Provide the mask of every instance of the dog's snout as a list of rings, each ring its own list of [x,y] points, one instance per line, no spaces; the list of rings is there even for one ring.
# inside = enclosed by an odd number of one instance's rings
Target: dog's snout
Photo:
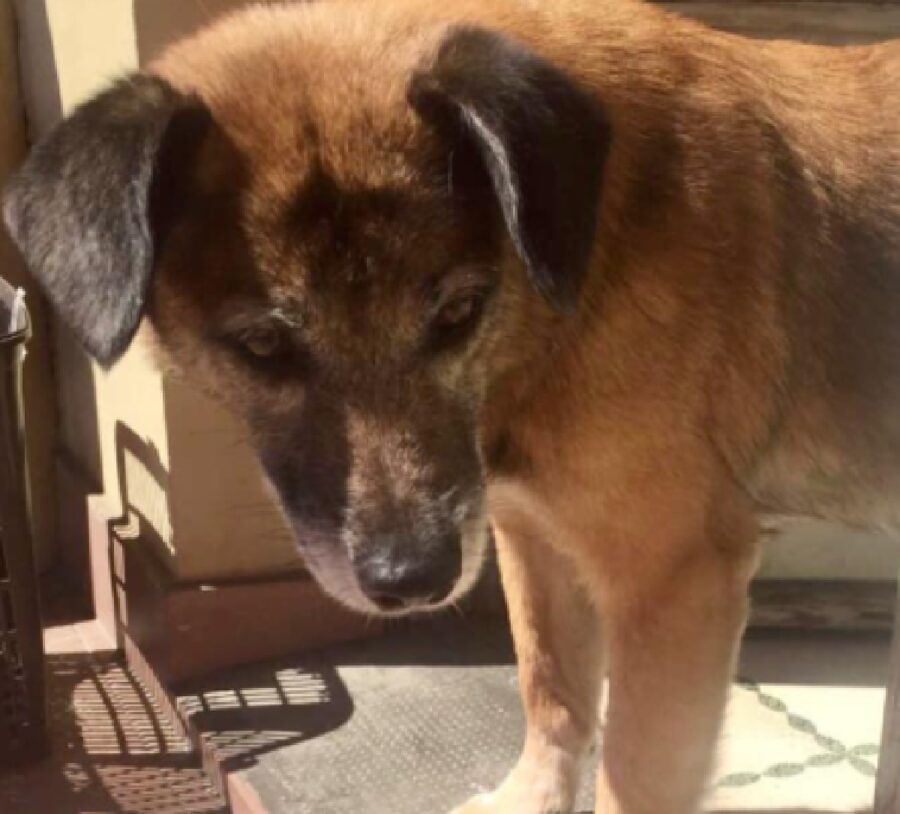
[[[412,543],[370,543],[368,552],[354,562],[358,582],[365,595],[383,611],[393,611],[436,604],[447,597],[453,589],[461,573],[461,544],[459,532],[453,531],[435,544],[422,548]]]

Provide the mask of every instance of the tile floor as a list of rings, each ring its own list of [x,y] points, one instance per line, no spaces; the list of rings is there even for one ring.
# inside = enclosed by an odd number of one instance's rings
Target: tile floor
[[[709,808],[722,811],[775,811],[858,812],[871,811],[884,707],[889,642],[883,637],[770,633],[750,636],[743,649],[740,682],[734,687],[721,741],[718,778],[710,797]]]

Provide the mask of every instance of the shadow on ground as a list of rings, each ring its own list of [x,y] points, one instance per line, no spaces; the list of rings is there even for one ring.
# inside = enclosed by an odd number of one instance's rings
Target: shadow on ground
[[[267,753],[320,737],[345,724],[353,715],[353,704],[349,693],[332,665],[319,661],[309,665],[302,659],[267,663],[264,668],[254,665],[229,671],[227,681],[208,680],[186,684],[179,688],[178,706],[202,737],[207,747],[213,750],[222,769],[226,772],[245,769],[252,766]]]
[[[0,811],[22,814],[225,814],[224,806],[204,774],[183,735],[167,723],[146,690],[111,656],[71,654],[48,656],[47,664],[51,745],[50,758],[26,769],[0,771]]]

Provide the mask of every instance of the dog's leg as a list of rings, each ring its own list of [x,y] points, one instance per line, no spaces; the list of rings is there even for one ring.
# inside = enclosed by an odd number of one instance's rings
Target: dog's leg
[[[596,814],[692,814],[700,804],[713,760],[714,750],[747,611],[748,585],[756,559],[712,546],[689,555],[643,591],[632,586],[628,596],[614,597],[603,612],[609,645],[610,675],[608,719],[603,746],[603,761],[598,780]]]
[[[508,524],[495,529],[502,576],[517,653],[520,687],[527,720],[526,742],[518,764],[496,791],[480,795],[455,810],[452,814],[568,814],[571,810],[584,759],[593,741],[596,726],[601,678],[601,657],[599,620],[568,561],[523,529]]]

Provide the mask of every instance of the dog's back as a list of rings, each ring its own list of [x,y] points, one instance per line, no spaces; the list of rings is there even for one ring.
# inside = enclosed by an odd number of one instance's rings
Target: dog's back
[[[604,188],[606,210],[601,217],[595,284],[621,277],[638,294],[626,308],[631,323],[660,299],[680,300],[681,320],[697,324],[696,363],[683,358],[677,370],[655,372],[664,379],[684,379],[708,396],[706,433],[760,505],[777,513],[797,513],[897,527],[900,463],[900,93],[900,42],[844,48],[751,40],[718,32],[640,4],[590,5],[579,1],[555,5],[545,13],[564,31],[565,50],[553,51],[554,37],[541,33],[535,44],[590,82],[613,112],[614,149]],[[627,343],[619,321],[616,340],[604,336],[602,348]],[[608,358],[598,363],[597,376],[617,364]],[[570,46],[580,36],[583,48]]]
[[[595,329],[590,376],[600,381],[631,377],[635,392],[645,392],[654,379],[669,405],[668,428],[683,422],[705,435],[760,505],[777,513],[797,513],[897,527],[896,497],[900,490],[900,162],[900,42],[844,48],[752,40],[715,31],[641,3],[591,3],[573,0],[548,6],[487,4],[465,11],[507,28],[590,84],[612,113],[613,149],[605,178],[594,274],[590,283],[606,314]],[[627,297],[616,296],[617,279],[630,291]],[[649,337],[642,322],[648,317],[656,326]]]
[[[764,192],[772,227],[753,248],[760,280],[780,335],[772,344],[779,351],[778,375],[770,382],[773,412],[763,442],[755,448],[759,465],[747,480],[757,500],[779,512],[804,513],[852,522],[897,527],[896,497],[900,492],[900,150],[900,97],[893,90],[900,81],[900,44],[895,42],[866,48],[828,49],[777,43],[765,46],[741,42],[739,47],[759,53],[759,77],[746,88],[766,143],[770,172]],[[735,311],[748,304],[737,301]]]

